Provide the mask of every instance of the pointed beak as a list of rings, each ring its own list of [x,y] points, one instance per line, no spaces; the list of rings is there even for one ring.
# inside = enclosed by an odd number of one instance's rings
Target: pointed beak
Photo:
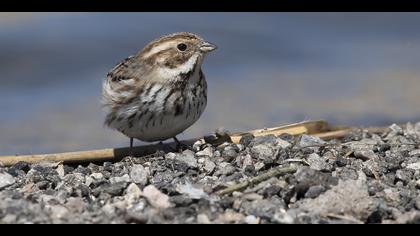
[[[200,47],[200,51],[205,53],[213,51],[213,50],[217,49],[217,46],[208,42],[204,42]]]

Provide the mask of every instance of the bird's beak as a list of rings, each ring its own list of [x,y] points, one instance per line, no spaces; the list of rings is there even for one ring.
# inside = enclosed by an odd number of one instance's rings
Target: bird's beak
[[[206,53],[214,50],[217,49],[217,46],[208,42],[204,42],[200,47],[200,51]]]

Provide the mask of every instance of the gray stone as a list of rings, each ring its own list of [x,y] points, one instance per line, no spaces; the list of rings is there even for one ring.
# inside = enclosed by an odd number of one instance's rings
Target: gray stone
[[[276,142],[275,144],[283,149],[288,147],[291,146],[291,142],[290,144],[289,142],[284,140],[280,138],[278,138],[277,137]]]
[[[227,162],[223,162],[219,164],[220,172],[223,175],[227,175],[225,176],[233,174],[236,170],[236,168],[234,166]]]
[[[182,154],[176,156],[175,159],[177,161],[182,162],[180,163],[184,163],[190,168],[196,168],[198,167],[198,163],[197,160],[194,155],[194,152],[193,152],[189,150],[185,150]]]
[[[71,197],[67,199],[67,203],[65,204],[66,208],[67,208],[72,212],[77,213],[81,213],[85,210],[86,206],[86,204],[83,200],[83,198],[77,197]]]
[[[314,136],[310,136],[305,134],[303,134],[299,142],[299,146],[303,148],[306,147],[317,146],[321,144],[326,144],[324,143],[326,142],[319,138]]]
[[[252,215],[249,215],[245,217],[245,223],[250,224],[259,224],[260,220],[259,218]]]
[[[122,175],[124,176],[114,177],[110,178],[110,182],[111,184],[118,183],[129,183],[130,181],[130,176],[127,174]]]
[[[272,219],[276,212],[280,210],[285,208],[285,204],[280,199],[276,198],[272,198],[270,199],[256,200],[251,203],[252,204],[247,204],[243,206],[244,209],[246,214],[255,216],[266,219]]]
[[[310,165],[311,170],[312,169],[321,171],[322,170],[326,170],[328,169],[328,165],[323,158],[316,153],[313,153],[308,156],[307,161]]]
[[[366,183],[361,179],[353,180],[339,181],[338,185],[334,186],[329,190],[314,199],[305,199],[298,204],[302,210],[321,215],[333,214],[342,215],[348,215],[363,221],[376,209],[377,205],[375,199],[369,196]]]
[[[205,149],[196,153],[197,156],[205,156],[212,157],[213,155],[213,148],[211,147],[205,147],[207,148],[203,148]]]
[[[408,164],[406,168],[408,169],[419,170],[420,170],[420,162],[415,162],[417,163],[412,163]]]
[[[169,202],[169,197],[165,194],[163,193],[154,186],[152,185],[147,185],[143,190],[142,196],[143,196],[146,198],[150,205],[151,205],[156,208],[163,209],[165,209],[171,207],[170,200]]]
[[[355,150],[354,152],[354,156],[361,159],[361,160],[365,160],[364,161],[373,159],[378,158],[377,154],[374,153],[374,151],[368,149],[365,149],[361,150]]]
[[[135,183],[131,183],[127,188],[124,197],[127,204],[130,205],[137,201],[140,196],[142,195],[142,191],[140,189]]]
[[[305,194],[305,198],[315,198],[317,197],[326,190],[324,186],[320,185],[317,185],[313,186],[309,187],[309,188]]]
[[[214,170],[216,166],[217,165],[213,162],[209,160],[205,160],[204,164],[204,168],[203,166],[204,170],[208,173],[212,173]]]
[[[409,152],[410,157],[411,156],[415,156],[416,157],[420,156],[420,149],[416,149]]]
[[[187,195],[189,198],[194,199],[206,199],[209,197],[204,191],[202,188],[199,188],[192,185],[192,184],[188,182],[186,183],[177,185],[176,189],[179,193]]]
[[[4,188],[14,184],[15,182],[15,180],[13,176],[7,173],[3,172],[4,173],[0,173],[0,190]]]
[[[197,223],[200,224],[211,224],[211,222],[206,214],[198,214],[197,217]]]
[[[142,165],[133,165],[130,172],[130,177],[133,183],[140,184],[138,185],[143,186],[147,185],[149,173]]]
[[[415,202],[415,206],[417,210],[420,210],[420,195],[416,197]]]
[[[60,219],[67,218],[69,214],[69,210],[66,207],[58,205],[47,205],[46,208],[50,213],[51,214],[51,218],[56,219]]]
[[[262,160],[269,159],[275,159],[274,154],[275,152],[271,146],[263,144],[259,144],[257,145],[256,145],[251,148],[251,152],[254,156],[255,157]]]

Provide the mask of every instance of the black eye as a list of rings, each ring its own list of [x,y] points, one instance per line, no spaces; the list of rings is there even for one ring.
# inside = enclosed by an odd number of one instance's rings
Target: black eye
[[[177,45],[177,48],[181,51],[185,51],[187,49],[187,45],[183,43],[181,43]]]

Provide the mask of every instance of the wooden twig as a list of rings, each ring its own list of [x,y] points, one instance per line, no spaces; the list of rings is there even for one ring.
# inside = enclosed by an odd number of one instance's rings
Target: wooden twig
[[[318,120],[316,121],[309,121],[291,124],[278,127],[270,128],[260,129],[237,133],[230,136],[233,143],[238,143],[243,136],[251,134],[256,137],[259,136],[263,136],[272,134],[273,135],[280,135],[286,133],[293,135],[312,134],[325,132],[330,130],[328,123],[322,120]]]
[[[236,191],[239,191],[249,186],[250,185],[254,185],[262,182],[276,176],[289,173],[293,173],[297,171],[297,167],[292,165],[291,166],[285,167],[277,167],[270,170],[262,174],[242,182],[238,183],[216,192],[217,194],[222,195],[230,194]]]
[[[344,127],[331,127],[330,129],[331,131],[324,132],[312,134],[311,135],[315,136],[327,141],[329,140],[342,138],[354,131],[354,128]],[[370,128],[365,128],[369,133],[373,133],[378,134],[386,132],[388,129],[388,127],[368,127]]]

